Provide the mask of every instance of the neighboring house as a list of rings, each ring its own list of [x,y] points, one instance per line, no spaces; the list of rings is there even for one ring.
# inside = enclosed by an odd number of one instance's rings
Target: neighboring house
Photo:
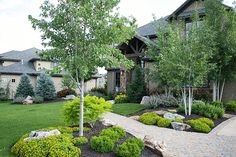
[[[147,48],[147,44],[154,44],[153,40],[158,40],[156,34],[159,27],[163,26],[174,19],[175,20],[180,20],[185,22],[185,29],[186,33],[191,27],[191,17],[194,11],[198,12],[201,18],[205,16],[205,10],[203,0],[187,0],[170,15],[160,19],[156,20],[138,28],[136,35],[128,42],[128,44],[124,43],[119,45],[118,47],[127,58],[133,60],[135,64],[140,66],[148,71],[148,69],[152,68],[152,60],[145,55]],[[133,71],[127,71],[122,68],[107,69],[108,73],[107,76],[107,80],[108,92],[111,93],[121,92],[125,92],[128,85],[134,76]],[[236,100],[236,82],[226,83],[225,89],[223,95],[223,100],[226,101],[232,100]],[[158,88],[156,83],[151,81],[146,76],[147,82],[147,87],[149,92],[153,91]],[[209,81],[207,88],[211,89],[211,85]],[[200,19],[201,20],[197,22],[200,26],[202,22],[200,17]]]
[[[56,62],[49,61],[40,59],[39,55],[40,51],[40,50],[35,48],[31,48],[23,51],[12,51],[0,54],[0,79],[3,83],[2,82],[3,86],[5,86],[9,83],[10,93],[9,97],[10,99],[14,98],[14,96],[16,92],[17,87],[20,81],[21,75],[25,73],[29,75],[33,87],[35,87],[38,76],[39,77],[40,73],[44,72],[48,70],[52,70],[57,64]],[[103,78],[103,77],[99,75],[95,75],[89,81],[85,82],[85,91],[88,91],[93,88],[101,86],[103,86],[98,83],[97,83],[99,79]],[[55,74],[51,76],[54,83],[56,91],[58,92],[58,91],[62,90],[62,83],[61,85],[63,74]]]

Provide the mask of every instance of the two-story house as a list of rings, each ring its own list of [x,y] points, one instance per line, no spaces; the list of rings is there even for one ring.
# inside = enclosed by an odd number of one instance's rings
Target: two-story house
[[[152,68],[152,60],[145,55],[147,48],[147,43],[150,44],[154,43],[153,41],[158,39],[156,35],[159,27],[164,25],[173,20],[180,20],[185,22],[186,32],[191,28],[191,17],[196,10],[198,13],[200,18],[205,16],[204,0],[187,0],[171,14],[165,17],[158,20],[153,21],[143,26],[139,27],[136,34],[128,43],[129,44],[124,43],[119,45],[118,47],[121,51],[127,58],[132,60],[143,68],[148,69]],[[107,77],[108,91],[109,93],[124,92],[126,91],[127,86],[134,76],[133,71],[127,71],[121,68],[117,68],[115,69],[107,69],[108,71]],[[229,82],[225,84],[225,89],[223,95],[223,100],[227,101],[230,100],[236,100],[236,82]],[[153,82],[147,79],[147,87],[149,91],[153,91],[155,87],[158,88],[155,82]],[[211,84],[209,82],[208,86],[209,90],[211,88]],[[201,25],[202,21],[199,19],[198,24]]]

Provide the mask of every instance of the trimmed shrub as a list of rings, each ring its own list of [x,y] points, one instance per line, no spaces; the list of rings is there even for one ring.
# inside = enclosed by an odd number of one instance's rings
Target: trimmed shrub
[[[116,104],[123,103],[128,103],[129,101],[128,96],[125,94],[118,94],[115,98],[115,102]]]
[[[139,157],[141,154],[142,149],[144,148],[144,144],[142,140],[135,138],[131,138],[129,139],[125,142],[118,146],[115,153],[116,153],[117,156],[122,157]]]
[[[137,65],[134,70],[134,74],[135,76],[134,78],[128,86],[127,90],[127,94],[130,102],[135,103],[140,103],[142,99],[142,97],[146,95],[146,85],[145,80],[144,73],[139,65]]]
[[[225,103],[225,107],[227,111],[229,111],[236,112],[236,102],[230,102],[226,104]]]
[[[22,97],[26,98],[28,96],[32,96],[30,97],[34,96],[33,86],[31,85],[30,80],[28,76],[29,75],[23,74],[21,77],[20,82],[18,86],[16,91],[15,98],[20,97]]]
[[[44,102],[44,98],[40,96],[37,96],[33,97],[33,102],[37,104],[43,103]]]
[[[158,121],[157,122],[157,126],[161,127],[165,127],[166,128],[170,126],[171,124],[171,120],[167,118],[162,118]]]
[[[151,96],[148,102],[147,101],[147,105],[150,106],[148,107],[154,109],[160,107],[171,107],[176,106],[178,105],[178,101],[172,96],[160,95],[156,96]]]
[[[206,124],[211,128],[215,127],[214,126],[214,123],[211,119],[207,118],[198,118],[200,119],[196,119]]]
[[[25,97],[18,97],[14,98],[12,103],[15,104],[23,104],[23,102],[25,99]]]
[[[144,149],[145,146],[143,141],[141,139],[137,138],[130,138],[126,141],[129,143],[134,143],[138,145],[141,150]]]
[[[96,137],[98,136],[93,136],[90,142],[90,145],[92,149],[98,152],[103,153],[111,152],[112,151],[114,147],[114,143],[113,140],[106,136],[102,136]]]
[[[185,113],[185,110],[184,105],[178,105],[180,106],[176,109],[177,111],[177,113]]]
[[[183,120],[179,118],[176,118],[174,121],[174,122],[183,123]]]
[[[51,78],[51,77],[47,75],[42,73],[37,80],[36,84],[35,93],[38,96],[40,96],[44,98],[44,100],[51,100],[55,98],[56,96],[56,92],[55,88],[54,83]]]
[[[211,128],[205,123],[198,120],[190,120],[185,122],[190,125],[194,131],[205,133],[209,133],[211,130]]]
[[[57,93],[57,97],[59,98],[66,97],[68,95],[75,95],[76,96],[77,95],[75,91],[76,90],[74,90],[70,88],[66,88],[68,89],[64,89],[58,92]]]
[[[153,112],[147,112],[149,113],[145,113],[140,116],[138,120],[143,123],[147,125],[155,125],[159,119],[160,119],[162,118],[155,113]]]
[[[114,126],[110,128],[107,128],[113,131],[117,132],[117,133],[119,136],[119,138],[125,138],[126,136],[126,131],[122,128],[118,126]]]
[[[112,104],[106,101],[104,100],[106,99],[96,97],[94,96],[89,96],[89,95],[84,98],[84,123],[93,123],[100,119],[103,114],[104,113],[110,111]],[[74,125],[79,123],[79,119],[78,117],[80,110],[80,98],[76,98],[75,100],[66,102],[64,106],[64,110],[63,111],[66,122],[71,124]]]
[[[120,138],[119,137],[118,133],[112,130],[108,129],[105,129],[101,131],[99,135],[100,136],[105,136],[110,138],[114,143],[118,142]]]
[[[23,157],[43,157],[48,156],[52,157],[57,156],[79,156],[81,153],[80,149],[75,147],[72,142],[72,136],[66,134],[62,134],[54,136],[50,136],[46,138],[42,139],[33,139],[25,141],[24,142],[24,138],[28,137],[28,134],[22,136],[18,142],[11,148],[12,154],[13,152],[16,156]]]
[[[88,143],[88,139],[85,137],[77,137],[73,139],[74,146],[75,145],[83,145],[87,143]]]

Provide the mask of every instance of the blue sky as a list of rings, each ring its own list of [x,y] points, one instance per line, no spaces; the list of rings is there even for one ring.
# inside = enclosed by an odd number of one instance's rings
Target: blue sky
[[[38,48],[42,48],[40,36],[40,32],[33,30],[29,21],[27,17],[30,14],[37,18],[39,11],[39,7],[43,0],[0,0],[0,22],[1,20],[0,29],[0,53],[6,52],[12,50],[22,50],[34,47]],[[121,0],[120,6],[120,14],[126,16],[132,16],[136,18],[139,26],[143,25],[149,22],[153,19],[153,14],[158,18],[171,14],[174,10],[180,6],[185,0]],[[225,4],[232,4],[233,0],[225,0]],[[54,2],[57,0],[52,0],[50,1]]]

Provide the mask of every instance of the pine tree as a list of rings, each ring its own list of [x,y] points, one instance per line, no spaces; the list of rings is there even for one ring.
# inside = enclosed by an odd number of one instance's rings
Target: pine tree
[[[132,102],[141,103],[139,102],[143,99],[141,98],[146,95],[146,85],[143,72],[140,66],[136,66],[134,70],[135,74],[135,76],[131,83],[129,85],[127,90],[127,94],[130,102]]]
[[[26,98],[28,96],[34,96],[33,86],[31,85],[30,80],[27,74],[23,74],[21,77],[20,82],[18,86],[16,91],[15,98],[19,97],[23,97]]]
[[[52,80],[48,75],[44,74],[40,74],[39,78],[38,79],[36,84],[36,88],[35,92],[36,96],[40,96],[41,97],[45,99],[43,100],[51,100],[55,98],[56,94],[56,92],[54,84]]]

